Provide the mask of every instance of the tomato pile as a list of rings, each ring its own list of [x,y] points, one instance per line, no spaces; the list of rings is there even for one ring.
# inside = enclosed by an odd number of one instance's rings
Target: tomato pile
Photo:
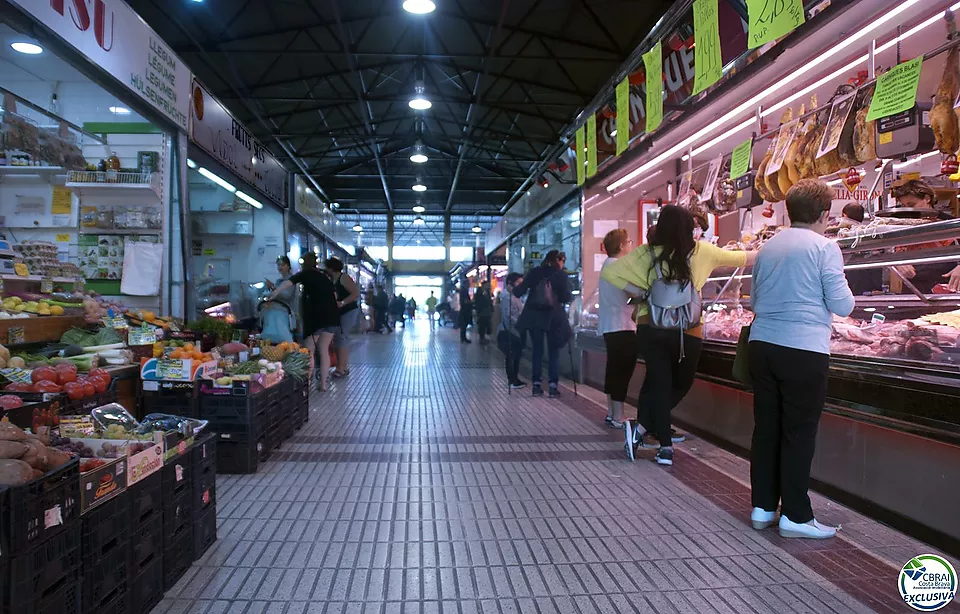
[[[111,380],[110,374],[105,369],[93,369],[86,375],[78,375],[77,366],[70,364],[59,364],[54,367],[45,366],[31,370],[31,383],[11,383],[3,390],[15,392],[57,393],[64,392],[70,400],[79,400],[105,392],[109,387]]]

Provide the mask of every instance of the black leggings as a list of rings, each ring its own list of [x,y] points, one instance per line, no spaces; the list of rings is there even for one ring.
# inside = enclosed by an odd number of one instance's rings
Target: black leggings
[[[609,395],[613,401],[625,402],[630,381],[637,364],[638,345],[636,332],[632,330],[626,330],[607,333],[603,335],[607,355],[605,373],[604,392]]]
[[[814,454],[819,421],[827,395],[829,355],[789,348],[763,342],[754,341],[749,344],[749,362],[754,391],[754,428],[751,450],[751,472],[752,506],[775,512],[780,502],[782,514],[795,523],[806,523],[814,518],[808,494],[811,466]]]
[[[683,358],[681,358],[681,336],[678,330],[655,329],[647,325],[640,325],[637,329],[639,352],[644,360],[646,371],[638,402],[638,422],[658,439],[661,446],[668,447],[672,445],[671,432],[671,412],[684,398],[692,386],[695,376],[702,347],[702,339],[688,334],[683,334]]]

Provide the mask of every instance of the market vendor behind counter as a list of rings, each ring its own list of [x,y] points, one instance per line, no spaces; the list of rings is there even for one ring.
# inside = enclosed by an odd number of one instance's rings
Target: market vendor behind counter
[[[920,291],[925,294],[937,293],[960,292],[960,265],[956,262],[946,262],[942,263],[929,263],[918,265],[904,265],[897,267],[897,271]],[[898,203],[898,209],[905,210],[936,211],[939,219],[953,219],[955,211],[948,212],[935,208],[938,200],[936,191],[926,182],[920,179],[911,179],[893,187],[891,193]],[[957,243],[953,240],[949,240],[898,247],[895,252],[915,252],[921,250],[949,247]],[[892,280],[891,286],[895,288],[901,285]],[[905,287],[900,293],[908,291]],[[909,256],[920,256],[914,253]]]

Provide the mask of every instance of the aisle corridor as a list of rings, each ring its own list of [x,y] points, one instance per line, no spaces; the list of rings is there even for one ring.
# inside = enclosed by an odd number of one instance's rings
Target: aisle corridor
[[[824,543],[788,542],[771,530],[758,534],[747,525],[746,462],[695,439],[678,446],[676,465],[666,470],[643,456],[631,465],[623,456],[620,435],[602,426],[603,408],[567,389],[561,400],[531,399],[528,388],[508,395],[495,346],[460,345],[453,329],[431,331],[423,321],[389,337],[368,335],[355,341],[353,373],[325,394],[315,394],[309,423],[255,475],[218,477],[219,541],[195,564],[154,611],[158,613],[303,614],[483,613],[706,612],[905,612],[895,585],[900,566],[910,557],[930,549],[818,497],[814,507],[825,521],[843,524],[843,538]]]

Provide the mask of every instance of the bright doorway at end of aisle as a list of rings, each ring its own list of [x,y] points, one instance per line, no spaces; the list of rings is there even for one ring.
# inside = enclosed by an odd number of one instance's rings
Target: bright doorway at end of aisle
[[[402,294],[406,300],[413,298],[417,306],[417,314],[426,314],[426,302],[432,291],[438,302],[442,302],[442,292],[443,278],[430,276],[398,276],[394,278],[394,290],[398,295]]]

